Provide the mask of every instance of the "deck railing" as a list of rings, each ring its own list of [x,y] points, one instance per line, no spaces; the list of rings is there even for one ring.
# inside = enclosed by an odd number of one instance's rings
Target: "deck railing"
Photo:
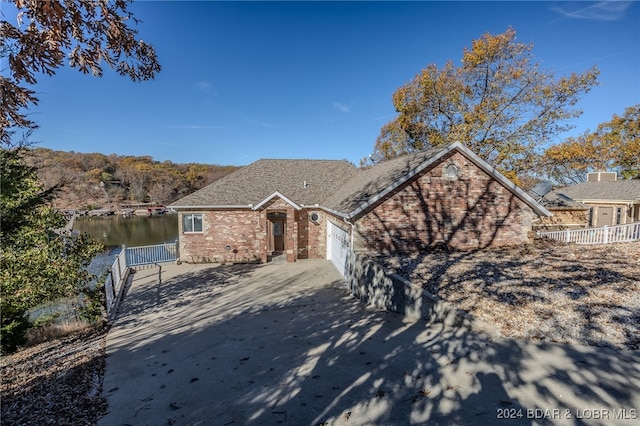
[[[178,256],[177,242],[171,243],[148,246],[126,248],[128,247],[123,246],[121,251],[116,257],[114,262],[109,270],[105,283],[106,310],[109,320],[114,317],[123,296],[125,284],[127,280],[131,268],[146,265],[155,265],[159,266],[161,272],[161,263],[176,261]]]
[[[126,282],[129,273],[129,269],[126,263],[126,251],[123,249],[116,257],[114,262],[110,268],[107,275],[104,286],[106,302],[106,309],[108,318],[111,319],[116,310],[123,292],[125,282]]]
[[[128,266],[138,266],[150,264],[174,261],[177,259],[177,247],[175,243],[163,244],[139,247],[126,248],[126,258]]]
[[[543,232],[537,232],[537,236],[541,238],[547,238],[568,243],[583,244],[604,244],[636,241],[640,241],[640,222],[631,223],[631,224],[611,226],[607,226],[600,228],[595,228],[572,230],[567,230]]]

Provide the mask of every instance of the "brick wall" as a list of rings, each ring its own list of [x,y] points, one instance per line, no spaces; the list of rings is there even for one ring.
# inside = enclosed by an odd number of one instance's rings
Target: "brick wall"
[[[250,210],[212,210],[208,211],[200,211],[180,212],[179,218],[180,222],[180,261],[200,263],[209,262],[248,262],[266,259],[266,249],[262,243],[266,235],[265,223],[261,219],[261,212]],[[182,217],[183,213],[203,213],[203,233],[182,233]]]
[[[304,209],[298,212],[298,259],[316,259],[325,257],[326,234],[325,215],[321,210],[310,210]],[[319,214],[319,221],[313,222],[310,218],[313,213]]]
[[[274,212],[286,213],[285,232],[285,254],[288,262],[293,262],[298,259],[325,258],[326,233],[325,226],[325,213],[318,209],[303,209],[298,211],[283,200],[276,198],[263,206],[259,211],[222,209],[218,210],[180,212],[179,219],[181,225],[183,213],[203,213],[203,233],[182,233],[182,224],[180,230],[180,261],[197,263],[212,262],[267,262],[271,253],[269,249],[268,214]],[[311,222],[310,215],[315,212],[321,216],[318,223]]]
[[[264,224],[265,230],[269,225],[267,218],[268,213],[273,212],[282,212],[286,213],[285,233],[285,254],[288,262],[293,262],[297,259],[298,237],[298,213],[289,203],[277,197],[271,201],[262,206],[261,212],[264,214]],[[268,245],[265,234],[264,245],[266,250],[267,245]]]
[[[471,249],[502,245],[520,244],[529,241],[533,212],[526,204],[460,153],[455,152],[434,166],[426,170],[390,194],[357,219],[355,240],[356,250],[380,252],[408,252],[445,242],[455,249]],[[459,172],[456,177],[448,177],[445,173],[445,168],[453,163]]]

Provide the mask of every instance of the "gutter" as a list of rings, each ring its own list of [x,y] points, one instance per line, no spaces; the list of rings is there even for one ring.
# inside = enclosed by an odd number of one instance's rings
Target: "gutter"
[[[194,210],[203,209],[253,209],[252,203],[247,205],[205,205],[179,206],[171,205],[166,207],[172,208],[176,210],[183,210],[190,209]]]
[[[631,199],[627,200],[621,199],[574,199],[572,200],[585,204],[640,204],[640,199]]]
[[[343,218],[348,224],[347,220],[351,219],[351,215],[340,212],[326,207],[316,205],[315,207],[325,211],[339,217]],[[310,206],[306,206],[304,207],[308,207]]]

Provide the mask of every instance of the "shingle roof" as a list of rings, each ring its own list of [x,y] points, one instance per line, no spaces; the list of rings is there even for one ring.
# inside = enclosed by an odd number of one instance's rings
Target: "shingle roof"
[[[552,192],[564,194],[577,201],[594,200],[627,201],[636,201],[640,202],[640,179],[632,180],[604,181],[594,181],[586,182],[572,186],[558,189]]]
[[[350,213],[369,202],[379,194],[395,185],[414,172],[422,165],[448,150],[449,145],[430,148],[430,149],[406,155],[382,162],[373,167],[359,171],[355,176],[328,199],[323,202],[324,207],[340,212]]]
[[[256,205],[277,191],[298,204],[311,205],[320,203],[334,192],[357,172],[357,168],[351,163],[341,160],[328,160],[262,159],[242,168],[235,172],[173,203],[171,207],[242,206]]]
[[[587,210],[590,208],[583,204],[572,199],[568,197],[563,197],[561,192],[552,191],[545,195],[541,202],[547,209],[554,210]]]
[[[347,161],[325,160],[259,160],[173,203],[171,207],[177,208],[200,207],[252,207],[263,202],[277,191],[280,194],[298,205],[319,205],[324,208],[345,217],[353,217],[424,169],[437,162],[454,149],[460,152],[493,177],[527,204],[538,214],[547,216],[551,214],[541,205],[472,152],[459,143],[453,143],[410,154],[380,163],[369,169],[358,169]]]
[[[474,153],[459,142],[442,145],[386,161],[378,164],[374,167],[361,171],[330,198],[324,201],[323,206],[336,212],[343,212],[349,217],[356,216],[390,192],[423,170],[439,162],[443,157],[456,150],[490,175],[533,209],[538,215],[547,216],[552,215],[542,205],[515,185]]]

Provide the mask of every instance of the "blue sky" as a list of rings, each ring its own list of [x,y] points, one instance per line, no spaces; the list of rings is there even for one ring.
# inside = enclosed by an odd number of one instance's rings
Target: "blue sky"
[[[579,105],[585,112],[573,133],[581,133],[640,102],[640,2],[284,2],[185,2],[137,1],[130,8],[142,22],[138,27],[140,37],[154,45],[163,69],[155,81],[133,83],[106,68],[104,78],[94,78],[67,67],[60,69],[54,77],[41,76],[36,87],[41,102],[33,110],[33,118],[42,126],[32,137],[43,147],[65,151],[114,153],[121,155],[149,155],[160,161],[245,165],[261,158],[346,159],[355,163],[370,153],[381,127],[396,115],[391,102],[392,93],[430,63],[442,66],[448,59],[458,63],[465,47],[485,33],[502,33],[510,26],[516,30],[519,41],[534,44],[533,54],[543,67],[561,75],[584,71],[596,64],[601,71],[600,85],[585,96]]]

